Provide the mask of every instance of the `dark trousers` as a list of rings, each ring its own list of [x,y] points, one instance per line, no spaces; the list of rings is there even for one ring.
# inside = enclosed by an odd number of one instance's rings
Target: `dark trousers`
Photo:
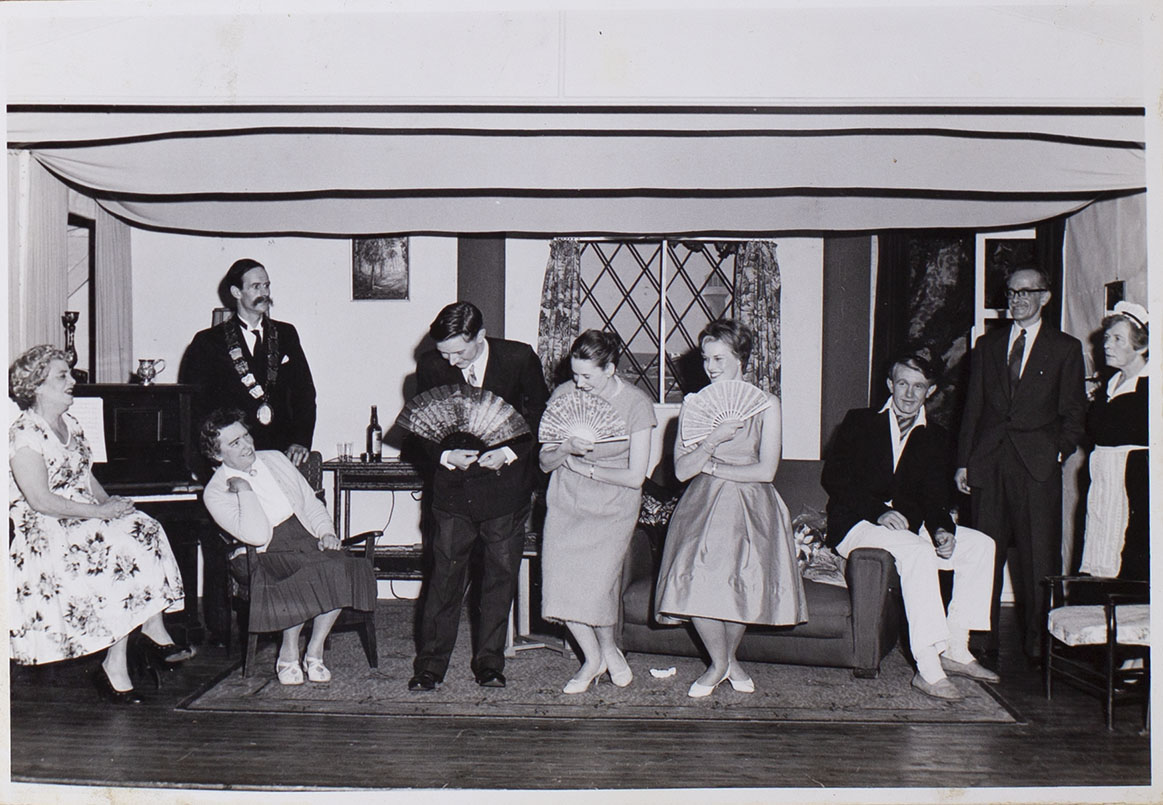
[[[513,513],[481,521],[432,508],[431,565],[424,591],[421,617],[418,628],[418,652],[414,664],[415,674],[427,670],[443,680],[456,641],[462,605],[468,581],[473,550],[479,543],[479,616],[474,630],[473,671],[503,670],[505,638],[510,610],[515,596],[529,510],[527,506]]]
[[[998,630],[1004,566],[1012,548],[1014,555],[1010,570],[1024,650],[1029,657],[1040,657],[1046,593],[1042,580],[1045,576],[1061,573],[1061,537],[1062,481],[1060,469],[1045,481],[1038,481],[1029,474],[1012,445],[1007,442],[990,478],[969,478],[973,485],[972,506],[975,527],[992,537],[996,543],[994,585],[991,612],[991,631],[985,650],[996,651],[999,643]]]

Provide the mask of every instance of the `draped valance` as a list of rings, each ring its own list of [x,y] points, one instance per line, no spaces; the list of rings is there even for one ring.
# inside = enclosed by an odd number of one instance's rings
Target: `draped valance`
[[[19,107],[9,109],[9,148],[28,151],[50,172],[132,225],[170,231],[211,234],[320,235],[507,233],[511,235],[731,235],[956,227],[980,229],[1019,226],[1074,211],[1096,200],[1141,192],[1145,184],[1141,109],[839,111],[726,108],[547,108],[319,109],[170,109]]]

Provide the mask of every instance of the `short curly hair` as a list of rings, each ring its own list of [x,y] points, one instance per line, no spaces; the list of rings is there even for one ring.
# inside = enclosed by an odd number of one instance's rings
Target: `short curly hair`
[[[9,368],[9,390],[10,398],[15,401],[21,410],[26,410],[32,406],[35,401],[36,389],[46,380],[50,363],[55,360],[68,361],[64,351],[51,345],[38,345],[29,349],[17,358]]]
[[[200,449],[204,456],[212,461],[216,461],[219,453],[219,439],[221,431],[233,424],[238,423],[246,425],[246,415],[240,410],[236,408],[218,408],[204,419],[200,429],[199,440]]]

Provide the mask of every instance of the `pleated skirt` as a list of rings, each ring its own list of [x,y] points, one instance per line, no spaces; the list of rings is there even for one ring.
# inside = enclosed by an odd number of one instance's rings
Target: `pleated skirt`
[[[318,542],[296,516],[292,516],[275,527],[266,551],[257,554],[258,566],[250,581],[250,628],[255,631],[280,631],[302,623],[324,612],[347,607],[363,611],[373,611],[376,599],[376,583],[371,566],[365,558],[351,556],[337,550],[319,551]],[[248,559],[244,553],[231,560],[231,571],[242,580],[247,579]]]

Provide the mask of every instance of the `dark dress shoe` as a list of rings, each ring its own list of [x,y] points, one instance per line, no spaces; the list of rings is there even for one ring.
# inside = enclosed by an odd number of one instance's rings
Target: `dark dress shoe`
[[[501,671],[494,669],[484,669],[476,674],[476,680],[479,686],[483,687],[502,688],[506,687],[506,681],[505,677]]]
[[[432,671],[421,671],[413,676],[408,683],[408,690],[413,691],[432,691],[438,688],[442,682]]]
[[[141,647],[159,666],[171,670],[179,664],[196,656],[197,652],[196,648],[191,645],[172,642],[165,645],[159,644],[142,632],[141,636]]]
[[[139,704],[143,701],[134,689],[123,691],[116,690],[110,681],[103,667],[99,666],[92,674],[92,681],[101,697],[110,703],[120,705]]]

